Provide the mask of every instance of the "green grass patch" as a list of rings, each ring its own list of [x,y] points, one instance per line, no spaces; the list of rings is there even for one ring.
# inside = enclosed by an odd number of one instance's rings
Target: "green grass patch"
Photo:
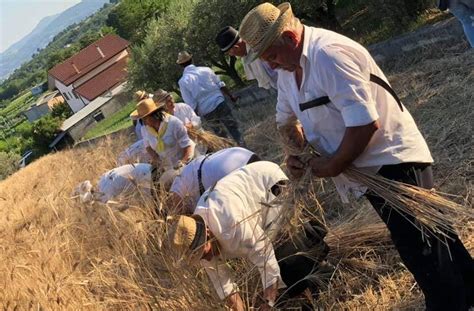
[[[122,129],[132,126],[132,122],[129,116],[136,106],[136,102],[129,102],[126,106],[100,122],[94,127],[89,130],[85,135],[82,140],[86,140],[98,137],[109,134]]]
[[[13,118],[28,108],[35,98],[31,93],[32,92],[28,91],[11,102],[8,106],[1,110],[0,111],[0,116],[7,118]]]

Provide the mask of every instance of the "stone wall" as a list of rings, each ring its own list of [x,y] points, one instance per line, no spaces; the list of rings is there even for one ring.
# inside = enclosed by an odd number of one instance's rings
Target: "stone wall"
[[[122,108],[128,103],[130,99],[128,95],[124,91],[123,93],[117,94],[106,103],[83,119],[71,128],[68,131],[70,135],[74,140],[74,141],[78,141],[84,136],[86,132],[94,126],[99,123],[94,119],[94,115],[99,112],[101,112],[105,118],[109,117]]]

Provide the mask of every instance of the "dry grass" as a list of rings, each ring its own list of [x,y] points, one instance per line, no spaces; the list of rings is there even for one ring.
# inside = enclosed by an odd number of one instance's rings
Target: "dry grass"
[[[77,183],[86,179],[94,181],[105,171],[115,166],[116,157],[126,144],[126,138],[101,141],[95,146],[65,151],[44,157],[0,183],[0,306],[4,309],[83,310],[137,309],[176,310],[209,310],[224,309],[203,273],[178,264],[167,257],[167,251],[160,245],[162,228],[150,203],[136,198],[127,210],[119,211],[115,205],[81,205],[70,198],[71,191]],[[402,264],[391,245],[387,231],[372,209],[363,201],[345,207],[339,201],[331,185],[324,181],[314,181],[308,185],[299,185],[304,195],[297,198],[299,206],[312,213],[317,213],[322,205],[329,232],[326,240],[331,246],[329,259],[337,268],[314,305],[326,309],[363,309],[374,310],[397,309],[419,309],[423,307],[423,299],[413,279]],[[442,47],[435,51],[425,51],[388,68],[391,80],[417,121],[431,148],[437,164],[435,168],[437,187],[441,190],[459,195],[457,202],[472,209],[472,165],[473,105],[474,57],[473,52],[465,52],[465,45]],[[246,121],[246,139],[249,147],[268,160],[282,161],[282,151],[278,144],[272,115],[264,119]],[[259,291],[259,278],[246,262],[239,261],[234,264],[244,296],[251,302]],[[470,250],[474,252],[474,232],[471,224],[466,224],[461,236]],[[297,304],[291,301],[288,306]]]

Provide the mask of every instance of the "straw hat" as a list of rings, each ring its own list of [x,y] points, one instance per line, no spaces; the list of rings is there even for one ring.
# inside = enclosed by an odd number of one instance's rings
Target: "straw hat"
[[[166,103],[166,101],[171,95],[170,93],[162,89],[160,89],[156,91],[153,96],[153,100],[157,103]]]
[[[216,37],[216,42],[222,52],[226,52],[234,46],[238,41],[240,37],[239,36],[238,32],[234,28],[230,26],[227,26],[222,29],[221,30]]]
[[[138,103],[136,107],[137,109],[130,114],[131,119],[140,119],[145,117],[159,109],[163,107],[165,105],[163,104],[158,104],[154,102],[152,98],[147,98],[143,100],[142,100]]]
[[[192,54],[190,54],[186,51],[181,51],[180,53],[179,51],[178,57],[176,63],[178,64],[182,64],[187,62],[191,60],[192,58]]]
[[[135,91],[135,96],[134,96],[137,101],[140,101],[144,99],[148,98],[148,94],[144,91],[140,90],[136,92]]]
[[[285,26],[294,18],[290,3],[286,2],[281,4],[277,7],[267,2],[268,3],[263,3],[249,11],[242,21],[240,26],[239,33],[240,37],[249,45],[253,52],[252,59],[254,59],[258,57],[269,48],[274,41],[282,34]]]
[[[172,248],[181,256],[186,256],[187,261],[192,264],[198,263],[202,257],[204,252],[204,247],[203,247],[207,240],[206,226],[202,217],[198,215],[194,215],[188,216],[181,215],[177,216],[172,216],[168,218],[168,239]]]

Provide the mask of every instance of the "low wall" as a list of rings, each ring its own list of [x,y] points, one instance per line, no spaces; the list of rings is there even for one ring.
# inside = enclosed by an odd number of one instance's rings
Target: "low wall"
[[[424,26],[416,31],[392,38],[386,41],[371,45],[367,48],[376,61],[382,65],[386,62],[398,58],[402,58],[408,53],[413,54],[415,51],[423,49],[431,48],[436,45],[448,46],[452,44],[458,43],[465,39],[464,33],[461,25],[457,19],[453,17],[439,22],[432,25]]]

